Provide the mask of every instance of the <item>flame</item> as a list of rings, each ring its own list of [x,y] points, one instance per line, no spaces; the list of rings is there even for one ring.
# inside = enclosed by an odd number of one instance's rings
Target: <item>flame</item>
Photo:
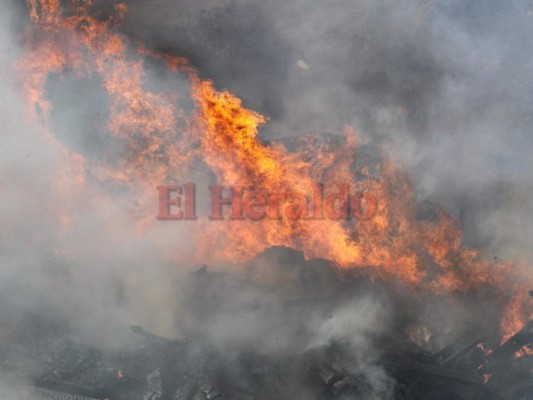
[[[530,313],[532,308],[533,299],[525,291],[521,291],[512,298],[506,306],[501,324],[502,343],[509,339],[523,327],[525,320],[531,320],[533,317]]]
[[[493,352],[493,350],[489,348],[488,349],[484,343],[481,343],[477,345],[477,348],[481,350],[484,354],[486,356],[490,356]]]
[[[70,0],[68,15],[59,0],[28,0],[29,13],[33,24],[27,33],[27,53],[20,62],[19,70],[30,109],[29,115],[47,126],[54,106],[47,97],[46,84],[50,76],[71,71],[79,78],[98,76],[110,102],[107,132],[121,144],[121,151],[110,149],[103,153],[97,162],[88,162],[83,155],[65,147],[65,158],[75,161],[79,185],[88,185],[84,177],[89,175],[102,185],[119,185],[129,190],[133,199],[129,207],[141,235],[147,229],[154,229],[153,207],[154,187],[160,184],[182,182],[195,176],[198,164],[205,165],[221,185],[255,186],[274,193],[283,191],[308,192],[315,182],[350,183],[351,190],[373,192],[378,200],[376,214],[372,219],[363,221],[306,220],[222,221],[213,223],[204,218],[190,228],[195,251],[192,259],[198,263],[238,263],[249,259],[271,246],[282,245],[302,250],[308,258],[318,257],[330,260],[341,270],[366,267],[377,277],[436,292],[466,291],[489,285],[508,304],[501,328],[504,339],[516,332],[532,316],[526,307],[529,300],[522,295],[533,286],[531,278],[524,279],[519,265],[508,262],[492,263],[462,244],[462,234],[457,222],[441,209],[437,221],[421,221],[416,218],[416,201],[407,173],[386,160],[380,165],[377,178],[355,179],[351,166],[357,154],[357,136],[352,127],[345,128],[345,145],[341,147],[303,145],[296,151],[288,151],[280,142],[267,145],[261,142],[259,133],[267,118],[243,106],[242,101],[226,90],[218,91],[212,81],[202,80],[185,59],[166,54],[156,54],[142,47],[135,47],[115,31],[128,8],[122,4],[115,5],[115,15],[106,19],[96,18],[92,13],[92,0]],[[152,91],[147,88],[146,58],[163,62],[177,80],[188,80],[189,93]],[[182,97],[192,99],[194,106],[192,114],[183,110]],[[63,216],[64,229],[68,229],[70,218]],[[50,133],[50,140],[58,140]]]
[[[515,353],[515,359],[518,359],[524,357],[533,357],[533,346],[529,345],[525,345],[527,346],[524,346]]]

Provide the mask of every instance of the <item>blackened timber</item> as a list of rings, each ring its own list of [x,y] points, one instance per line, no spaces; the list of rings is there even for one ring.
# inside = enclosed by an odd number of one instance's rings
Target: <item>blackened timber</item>
[[[490,371],[495,368],[498,364],[506,362],[513,358],[514,354],[523,347],[533,343],[533,321],[530,321],[525,327],[509,339],[489,356],[487,365],[483,369],[483,371]]]
[[[479,384],[472,384],[460,382],[439,376],[428,374],[422,373],[418,378],[418,382],[422,384],[426,384],[447,393],[452,393],[466,400],[473,400],[478,392],[481,385]]]
[[[437,366],[409,361],[403,361],[397,362],[385,361],[384,365],[392,370],[399,371],[409,371],[413,372],[417,375],[423,374],[426,375],[434,375],[449,379],[472,384],[482,384],[482,378],[474,374],[466,372],[461,372],[454,370]]]
[[[455,352],[448,356],[442,359],[442,365],[447,366],[449,367],[454,365],[470,352],[476,348],[476,347],[482,343],[481,339],[476,341],[471,343],[465,346],[464,346]]]

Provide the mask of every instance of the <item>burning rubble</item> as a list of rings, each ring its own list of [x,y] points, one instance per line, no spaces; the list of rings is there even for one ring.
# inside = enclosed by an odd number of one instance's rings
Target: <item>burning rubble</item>
[[[32,377],[39,398],[152,399],[234,399],[313,398],[342,399],[346,398],[445,399],[527,399],[532,363],[531,356],[516,357],[515,352],[533,342],[531,323],[500,346],[483,337],[491,332],[480,332],[478,324],[472,321],[469,330],[442,349],[431,335],[421,337],[417,345],[405,332],[422,328],[408,312],[419,302],[386,282],[373,282],[358,274],[341,280],[328,260],[305,260],[303,254],[286,248],[273,248],[253,259],[239,272],[214,272],[204,267],[190,274],[184,283],[187,288],[183,301],[191,315],[180,339],[164,338],[135,325],[123,333],[130,341],[128,347],[119,351],[104,351],[89,347],[64,334],[20,346],[7,352],[3,367],[15,370],[14,363],[24,359],[32,360],[30,364],[16,366],[17,373]],[[250,334],[239,335],[234,331],[220,332],[226,319],[232,320],[237,329],[253,330]],[[495,347],[490,353],[484,349],[483,342]],[[386,315],[392,310],[395,316],[392,322]],[[273,259],[284,262],[274,268]],[[368,348],[366,352],[360,350],[361,343]],[[447,302],[444,297],[436,301]]]
[[[522,400],[532,398],[533,284],[526,260],[496,260],[464,243],[460,223],[438,205],[418,202],[408,171],[390,158],[382,147],[363,141],[354,127],[346,124],[343,135],[305,134],[267,142],[260,139],[260,129],[268,123],[267,117],[245,107],[237,96],[205,79],[185,57],[130,41],[119,30],[128,9],[127,4],[86,0],[28,0],[23,55],[17,60],[16,71],[27,104],[27,116],[59,160],[48,181],[58,200],[44,204],[50,216],[50,270],[44,272],[58,293],[57,303],[65,308],[64,292],[73,295],[88,284],[103,311],[115,302],[127,315],[99,317],[120,340],[121,346],[89,342],[65,320],[36,315],[0,332],[0,365],[11,380],[29,386],[26,398],[77,399],[386,399],[499,399]],[[74,145],[55,131],[61,124],[61,101],[52,92],[66,81],[80,82],[95,91],[105,109],[90,118],[101,144],[90,149]],[[282,216],[263,193],[305,193],[322,182],[324,191]],[[215,189],[218,213],[197,213],[191,206],[194,188],[185,182],[200,182]],[[241,216],[234,199],[222,199],[224,188],[255,190],[244,198],[243,212],[251,218],[220,218],[223,204]],[[170,197],[169,187],[180,194],[183,186],[184,204]],[[104,273],[97,265],[121,264],[118,270]],[[143,243],[148,248],[141,258],[130,250]],[[174,217],[182,224],[177,232],[165,220]],[[48,250],[44,231],[34,240]],[[309,202],[315,218],[302,217]],[[71,313],[87,311],[74,300]],[[184,207],[183,214],[171,214],[171,206]],[[347,218],[349,209],[357,215],[363,218]]]

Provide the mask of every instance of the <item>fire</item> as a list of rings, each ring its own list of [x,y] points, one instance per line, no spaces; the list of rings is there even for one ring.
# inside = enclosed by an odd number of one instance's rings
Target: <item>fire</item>
[[[533,316],[527,313],[532,309],[533,298],[527,295],[527,292],[520,292],[513,297],[511,301],[507,304],[501,324],[502,342],[504,342],[512,336],[522,328],[524,324],[524,317],[531,319]]]
[[[493,352],[493,350],[488,348],[482,343],[481,343],[477,345],[478,350],[479,349],[487,356],[491,355]]]
[[[517,359],[528,356],[531,357],[533,357],[533,347],[531,346],[525,346],[520,349],[520,350],[516,352],[515,357],[515,359]]]
[[[337,148],[305,146],[291,152],[280,143],[265,145],[258,134],[268,118],[244,107],[241,101],[227,90],[219,91],[211,81],[201,79],[185,59],[165,54],[155,54],[142,47],[135,47],[114,30],[128,10],[124,4],[115,5],[115,16],[102,21],[91,14],[92,0],[71,0],[68,16],[58,0],[27,0],[33,26],[27,32],[27,53],[20,63],[19,70],[32,117],[47,125],[53,108],[46,92],[46,83],[50,76],[71,71],[79,78],[98,77],[110,102],[108,133],[122,144],[121,151],[110,149],[101,155],[97,163],[88,163],[83,155],[65,147],[65,158],[76,161],[79,185],[90,185],[83,177],[88,174],[101,185],[119,185],[130,191],[134,200],[129,206],[141,236],[147,229],[155,229],[153,200],[157,184],[182,182],[195,176],[198,164],[207,167],[221,185],[239,185],[260,187],[271,192],[292,190],[306,192],[317,182],[326,182],[333,187],[341,183],[350,183],[352,190],[373,192],[378,200],[376,214],[372,219],[357,221],[307,220],[221,221],[213,223],[204,218],[192,226],[190,234],[196,250],[190,261],[201,263],[238,263],[249,259],[271,246],[280,245],[302,250],[306,256],[330,259],[341,271],[364,267],[372,270],[375,277],[392,280],[426,290],[441,292],[467,291],[482,285],[493,286],[502,300],[509,302],[502,324],[502,335],[507,338],[532,317],[526,306],[529,300],[521,295],[533,287],[532,279],[523,279],[518,264],[489,262],[475,251],[462,246],[462,233],[456,221],[440,209],[437,221],[421,221],[416,218],[416,203],[412,187],[406,172],[385,160],[379,168],[378,177],[370,177],[365,169],[360,172],[367,178],[355,178],[351,166],[357,154],[357,136],[351,126],[345,129],[345,145]],[[147,70],[144,63],[147,58],[164,63],[177,79],[187,79],[190,93],[156,92],[147,89]],[[191,114],[186,112],[180,100],[183,96],[191,98],[195,107]],[[57,140],[51,132],[50,140]]]

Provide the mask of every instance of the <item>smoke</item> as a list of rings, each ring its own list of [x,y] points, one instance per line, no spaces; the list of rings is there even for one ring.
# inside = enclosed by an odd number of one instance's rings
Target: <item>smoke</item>
[[[234,360],[236,378],[247,372],[239,360],[246,352],[254,350],[266,355],[276,355],[285,360],[328,345],[337,340],[348,340],[356,355],[363,344],[369,353],[373,345],[371,336],[385,330],[386,324],[378,324],[380,300],[352,295],[349,306],[341,302],[328,309],[332,317],[324,324],[326,310],[311,308],[304,315],[299,307],[287,312],[286,303],[297,291],[273,294],[258,284],[240,286],[241,277],[230,275],[227,281],[217,282],[208,288],[196,287],[189,272],[199,267],[186,262],[190,247],[187,236],[187,224],[159,224],[144,231],[128,208],[130,192],[109,187],[81,171],[87,163],[93,167],[102,149],[112,148],[119,153],[121,145],[100,134],[107,107],[96,80],[71,79],[68,75],[50,79],[48,92],[54,104],[48,127],[29,117],[27,104],[20,86],[18,62],[25,52],[22,28],[28,23],[22,10],[3,2],[1,26],[2,71],[0,108],[3,122],[2,145],[0,149],[1,192],[0,219],[3,229],[1,233],[0,306],[0,365],[28,377],[38,376],[47,363],[46,338],[72,337],[82,343],[109,350],[123,349],[134,340],[128,326],[136,324],[164,336],[187,340],[200,339],[214,347],[225,366]],[[366,355],[352,368],[354,373],[362,373],[377,393],[390,393],[392,384],[376,361],[377,351],[373,357]],[[25,383],[5,378],[0,383],[0,391],[7,398],[25,399],[32,395]],[[299,254],[278,262],[271,256],[266,257],[267,264],[281,271],[299,262],[301,271],[306,268]],[[146,78],[154,85],[168,85],[167,78],[154,67]],[[295,380],[293,397],[312,398],[303,381]],[[85,160],[77,159],[69,150],[83,153]],[[215,307],[210,299],[214,292],[220,296]],[[297,377],[302,371],[296,368],[289,373]],[[361,328],[352,332],[353,323],[361,324]],[[338,279],[329,265],[330,278]],[[313,300],[310,292],[303,299]],[[329,334],[328,323],[335,327]],[[356,318],[349,323],[349,314]]]
[[[393,310],[387,310],[377,298],[370,297],[356,299],[356,301],[343,305],[332,314],[329,319],[320,323],[314,331],[315,333],[309,344],[310,349],[316,346],[326,346],[339,341],[347,344],[353,354],[349,369],[352,374],[363,376],[371,387],[376,399],[388,399],[392,397],[394,382],[379,365],[379,353],[371,339],[372,338],[383,334],[388,324],[384,322],[391,318],[386,313]]]
[[[30,400],[35,398],[35,393],[32,392],[27,382],[24,382],[14,378],[6,376],[2,376],[0,379],[0,395],[3,398],[17,400]]]
[[[439,204],[460,220],[465,234],[464,243],[482,249],[496,259],[532,260],[532,255],[528,241],[533,226],[528,199],[532,196],[531,159],[533,120],[531,116],[531,51],[529,41],[533,12],[528,2],[410,0],[401,2],[389,0],[347,1],[272,1],[233,1],[208,5],[184,14],[178,5],[165,4],[159,9],[132,6],[124,28],[127,33],[153,47],[188,55],[204,77],[213,79],[218,87],[228,89],[244,99],[246,105],[271,118],[261,135],[267,140],[309,132],[341,132],[345,124],[353,125],[364,142],[376,143],[386,149],[388,154],[410,171],[418,198]],[[464,310],[459,304],[448,304],[439,324],[433,310],[427,312],[424,323],[438,325],[441,332],[463,327]]]
[[[131,0],[122,32],[155,49],[187,56],[203,76],[243,98],[246,105],[271,118],[262,135],[267,140],[308,132],[340,132],[346,124],[355,126],[363,141],[376,142],[412,171],[418,197],[439,203],[463,221],[469,243],[481,245],[500,257],[533,258],[528,238],[533,234],[533,219],[528,201],[533,193],[531,150],[533,145],[530,89],[532,12],[527,2],[394,0],[334,1],[304,0],[233,1],[209,5],[169,2],[158,7]],[[22,53],[21,30],[11,21],[20,21],[20,9],[6,2],[0,6],[0,111],[3,124],[0,151],[0,221],[4,228],[0,233],[0,340],[6,344],[66,330],[97,346],[116,348],[128,342],[127,327],[135,323],[168,337],[205,337],[231,360],[248,348],[258,348],[267,355],[309,351],[339,341],[349,343],[356,360],[354,372],[363,373],[381,399],[389,398],[392,383],[378,366],[377,351],[371,339],[386,331],[392,312],[381,299],[365,294],[333,306],[326,319],[323,310],[306,313],[286,311],[285,301],[253,285],[233,292],[235,281],[206,289],[234,296],[217,298],[218,309],[191,289],[188,273],[196,267],[171,256],[190,252],[186,225],[162,225],[139,237],[136,222],[122,206],[129,201],[123,193],[95,197],[108,188],[81,185],[63,146],[77,150],[89,157],[117,144],[99,134],[107,107],[92,81],[59,82],[51,95],[57,99],[50,127],[58,141],[48,140],[45,129],[28,118],[26,105],[16,79],[16,64]],[[148,78],[157,85],[168,85],[169,78],[153,67]],[[250,312],[242,312],[242,305],[261,304]],[[0,391],[13,386],[0,381]],[[186,83],[171,83],[183,89]]]
[[[0,111],[2,118],[2,145],[0,150],[1,190],[0,219],[2,224],[0,285],[1,289],[0,337],[31,340],[40,335],[72,330],[91,343],[107,346],[115,346],[124,340],[119,334],[135,322],[171,335],[175,335],[175,289],[171,282],[179,274],[169,261],[168,253],[188,244],[176,244],[176,236],[181,236],[180,227],[164,225],[157,230],[140,238],[136,224],[127,207],[129,199],[123,192],[109,194],[109,189],[90,181],[84,183],[79,171],[84,166],[66,150],[76,139],[75,125],[83,127],[85,120],[79,111],[79,104],[69,101],[69,96],[85,100],[88,113],[98,111],[97,102],[80,84],[65,85],[66,97],[57,102],[52,124],[72,122],[70,140],[63,140],[29,117],[28,110],[20,85],[18,63],[24,52],[22,45],[23,31],[19,28],[28,22],[19,8],[6,2],[2,4],[0,42],[1,65],[0,94]],[[89,154],[95,149],[81,144],[81,148]],[[168,239],[172,234],[174,238],[171,244]],[[82,135],[88,133],[81,127]]]
[[[398,305],[401,297],[379,287],[365,283],[343,283],[325,260],[306,261],[302,253],[282,248],[274,248],[266,251],[246,264],[241,272],[219,272],[201,268],[183,281],[184,289],[180,302],[185,311],[179,321],[184,337],[198,339],[203,343],[209,343],[213,353],[208,362],[216,367],[221,362],[230,382],[250,382],[250,386],[260,388],[263,398],[276,398],[276,384],[263,389],[263,380],[280,372],[288,387],[281,389],[285,396],[297,399],[320,398],[320,377],[309,380],[309,369],[328,370],[357,377],[369,388],[370,398],[389,399],[394,387],[394,381],[388,377],[380,363],[381,351],[376,342],[396,329],[395,322],[403,312]],[[268,363],[256,365],[254,360],[265,357],[276,365],[271,371]],[[256,368],[263,370],[260,376],[250,373]],[[337,346],[340,354],[332,354]]]
[[[226,87],[245,100],[246,105],[271,118],[263,133],[265,139],[309,132],[340,132],[345,124],[354,125],[361,136],[388,147],[392,155],[411,169],[419,197],[442,205],[464,222],[467,243],[490,248],[496,254],[530,257],[530,251],[520,238],[527,238],[531,223],[523,208],[506,206],[509,196],[528,199],[531,167],[531,115],[530,84],[531,60],[529,46],[532,12],[529,2],[472,1],[467,3],[456,1],[411,0],[403,2],[388,0],[344,1],[270,1],[264,2],[231,1],[194,7],[183,4],[163,4],[157,8],[133,3],[124,28],[127,33],[155,48],[168,50],[187,55],[204,76],[213,79],[219,87]]]

